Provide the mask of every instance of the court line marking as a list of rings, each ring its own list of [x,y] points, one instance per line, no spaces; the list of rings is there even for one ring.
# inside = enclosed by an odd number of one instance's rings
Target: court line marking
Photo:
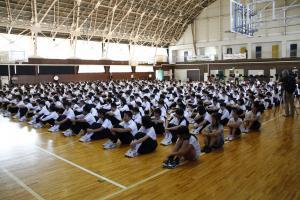
[[[28,186],[17,177],[5,168],[1,167],[2,170],[12,179],[19,185],[33,196],[37,199],[40,200],[45,200],[44,198],[34,191]]]
[[[111,198],[125,191],[135,187],[144,183],[154,178],[166,173],[167,172],[171,170],[164,170],[147,178],[137,182],[129,186],[125,189],[122,189],[111,194],[102,198],[99,198],[99,200],[106,200]],[[274,120],[282,116],[280,115],[276,117],[274,117],[262,123],[262,126],[269,122]],[[201,152],[200,156],[202,156],[206,154],[205,152]],[[230,143],[229,141],[225,141],[224,144]]]
[[[98,178],[114,185],[123,189],[129,188],[125,186],[110,179],[100,175],[79,165],[60,156],[56,155],[56,154],[42,148],[36,145],[34,146],[41,151],[42,151],[48,154],[53,156],[54,157],[67,163],[85,172]]]
[[[113,193],[102,198],[99,198],[99,200],[104,200],[109,199],[125,191],[135,187],[144,183],[161,175],[167,173],[165,172],[171,171],[166,169],[161,171],[160,172],[155,174],[151,176],[141,180],[131,185],[124,189],[122,189]]]

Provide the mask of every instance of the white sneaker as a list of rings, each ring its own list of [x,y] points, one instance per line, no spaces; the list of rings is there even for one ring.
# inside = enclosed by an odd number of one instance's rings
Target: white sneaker
[[[125,156],[130,158],[137,157],[138,156],[138,152],[134,150],[130,149],[125,153]]]
[[[25,122],[27,120],[25,116],[22,117],[18,120],[21,122]]]
[[[249,131],[249,129],[245,129],[244,128],[243,133],[248,133]]]
[[[162,141],[161,142],[162,145],[167,146],[171,144],[172,144],[172,138],[166,138]]]
[[[42,128],[44,126],[40,123],[38,123],[33,126],[33,127],[37,129]]]
[[[114,142],[110,141],[112,140],[108,140],[107,142],[102,145],[104,147]]]
[[[69,129],[67,130],[64,132],[63,131],[64,136],[68,137],[73,136],[73,134],[72,130]]]
[[[11,113],[7,112],[2,116],[7,117],[11,117]]]
[[[48,131],[54,133],[54,132],[58,132],[59,130],[59,125],[56,125],[52,126],[52,127],[48,129]]]
[[[89,133],[86,133],[86,134],[82,136],[79,140],[81,142],[90,142],[91,140],[91,135],[93,134]]]
[[[112,149],[117,147],[117,144],[112,142],[113,143],[107,144],[109,145],[104,146],[104,149]]]
[[[36,124],[35,120],[30,120],[32,121],[28,122],[29,125],[33,125]]]

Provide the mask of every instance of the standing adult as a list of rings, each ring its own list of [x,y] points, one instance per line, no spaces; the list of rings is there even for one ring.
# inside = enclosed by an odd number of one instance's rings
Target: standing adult
[[[295,77],[293,73],[288,71],[289,70],[285,70],[282,72],[282,76],[280,82],[282,82],[283,96],[284,101],[285,115],[283,115],[287,117],[290,116],[294,116],[295,108],[294,97],[294,93],[296,89],[296,82]]]

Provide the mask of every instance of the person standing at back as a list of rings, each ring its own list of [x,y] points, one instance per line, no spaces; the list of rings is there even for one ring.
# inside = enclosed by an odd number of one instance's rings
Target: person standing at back
[[[295,77],[292,72],[290,72],[286,70],[285,69],[282,73],[282,78],[281,76],[280,82],[282,83],[283,95],[284,102],[285,114],[284,116],[288,117],[289,116],[294,116],[295,109],[294,98],[294,93],[296,89],[296,82]]]

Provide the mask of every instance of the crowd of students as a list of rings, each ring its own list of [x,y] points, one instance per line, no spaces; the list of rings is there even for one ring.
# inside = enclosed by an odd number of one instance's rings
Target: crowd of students
[[[163,165],[170,168],[177,166],[182,158],[188,160],[194,160],[198,158],[201,152],[197,134],[203,134],[205,143],[202,151],[208,153],[223,146],[225,140],[231,141],[239,137],[241,133],[259,129],[261,125],[261,116],[264,110],[279,107],[281,99],[281,86],[274,82],[242,82],[237,85],[230,82],[195,82],[185,83],[178,81],[145,81],[129,80],[125,81],[62,83],[43,83],[31,85],[4,86],[0,91],[0,108],[4,116],[16,118],[22,122],[27,122],[35,128],[49,127],[49,132],[62,134],[67,137],[80,135],[79,142],[90,142],[94,140],[107,139],[107,143],[102,144],[104,149],[117,148],[119,143],[131,146],[124,156],[131,157],[154,152],[157,147],[157,135],[164,135],[161,145],[170,145],[175,143],[173,150],[167,157]],[[229,127],[229,136],[224,139],[224,125]],[[296,89],[300,95],[300,85]]]

